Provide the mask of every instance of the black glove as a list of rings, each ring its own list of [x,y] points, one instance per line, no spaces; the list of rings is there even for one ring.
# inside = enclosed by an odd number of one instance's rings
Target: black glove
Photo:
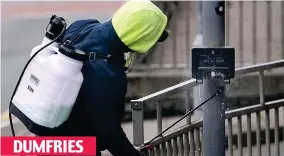
[[[148,150],[145,148],[143,148],[139,150],[142,156],[149,156]]]
[[[143,146],[139,147],[134,147],[140,152],[141,156],[149,156],[148,150],[146,146]]]

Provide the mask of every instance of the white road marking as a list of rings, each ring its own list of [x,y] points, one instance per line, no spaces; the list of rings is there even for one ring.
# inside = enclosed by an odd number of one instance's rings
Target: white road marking
[[[9,126],[10,126],[9,117],[9,111],[7,110],[3,113],[1,113],[1,129],[5,128]],[[20,123],[20,119],[19,121],[15,116],[12,115],[12,120],[14,125],[15,124]]]
[[[10,122],[8,121],[1,121],[1,129],[5,128],[9,126],[10,126]],[[20,120],[16,119],[17,120],[13,120],[13,124],[16,125],[14,124],[20,123]]]
[[[1,114],[1,121],[2,121],[5,120],[3,121],[9,120],[9,110],[8,109],[2,113]],[[12,117],[13,119],[13,114]]]

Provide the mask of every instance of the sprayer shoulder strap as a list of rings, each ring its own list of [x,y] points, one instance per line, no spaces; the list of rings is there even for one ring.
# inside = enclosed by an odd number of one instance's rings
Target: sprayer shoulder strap
[[[77,40],[77,39],[80,35],[80,34],[85,28],[91,24],[98,23],[100,23],[96,20],[91,20],[93,21],[90,21],[82,25],[82,26],[77,33],[76,33],[72,35],[68,38],[63,41],[63,43],[67,41],[68,41],[68,43],[69,45],[73,43],[73,42]],[[74,22],[73,24],[75,24]]]
[[[96,20],[91,20],[93,21],[90,21],[82,25],[82,26],[77,33],[76,33],[72,35],[61,43],[63,43],[66,42],[64,43],[70,45],[75,41],[77,40],[80,35],[80,34],[85,28],[91,24],[98,23],[100,23]],[[102,59],[110,61],[111,57],[111,55],[110,54],[106,55],[104,55],[94,52],[89,52],[87,53],[88,55],[88,61],[92,61],[91,62],[95,61],[99,59]],[[73,24],[75,24],[74,22]]]

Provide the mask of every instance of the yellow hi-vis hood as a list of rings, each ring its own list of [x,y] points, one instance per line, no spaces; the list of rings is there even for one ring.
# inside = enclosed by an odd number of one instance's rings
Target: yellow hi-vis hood
[[[136,52],[141,53],[145,53],[156,44],[158,40],[163,32],[167,24],[167,18],[165,14],[154,4],[148,0],[130,0],[123,5],[114,15],[112,19],[112,23],[115,30],[118,36],[125,45],[130,49]]]

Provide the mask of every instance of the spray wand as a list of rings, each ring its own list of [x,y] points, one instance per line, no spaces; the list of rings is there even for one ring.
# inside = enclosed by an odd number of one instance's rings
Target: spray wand
[[[170,126],[161,132],[159,134],[149,141],[145,143],[141,146],[140,145],[139,150],[145,155],[149,150],[153,149],[153,146],[151,144],[153,141],[160,137],[162,137],[163,134],[178,123],[186,117],[191,114],[196,110],[206,103],[212,99],[216,96],[217,96],[225,90],[223,89],[225,88],[221,87],[216,91],[216,93],[211,96],[203,102],[188,112],[184,115],[178,120]]]

